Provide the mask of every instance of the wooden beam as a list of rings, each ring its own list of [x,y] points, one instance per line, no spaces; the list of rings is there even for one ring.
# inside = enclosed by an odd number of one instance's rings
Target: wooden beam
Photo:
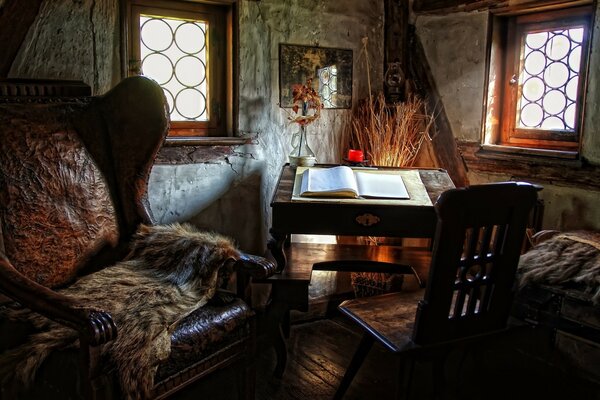
[[[413,7],[413,11],[418,14],[446,14],[456,12],[464,12],[489,10],[497,14],[509,14],[515,12],[544,11],[555,8],[577,6],[581,5],[592,4],[594,0],[415,0]]]
[[[3,5],[0,10],[0,78],[6,78],[17,54],[25,38],[39,11],[42,0],[5,0]]]
[[[432,144],[434,152],[440,167],[446,169],[449,175],[457,187],[463,187],[469,185],[466,169],[457,146],[448,118],[423,48],[412,27],[410,31],[410,39],[409,46],[410,58],[409,71],[414,83],[416,92],[424,98],[428,106],[429,110],[433,110],[435,114],[435,132],[432,138]]]
[[[413,11],[417,13],[421,13],[441,11],[458,11],[464,8],[473,8],[477,9],[482,8],[488,8],[497,4],[498,3],[507,3],[507,0],[415,0],[413,4]]]
[[[395,103],[404,100],[404,92],[406,80],[407,62],[408,34],[408,20],[409,12],[408,1],[404,0],[385,0],[385,24],[384,47],[384,70],[385,72],[384,85],[386,100],[391,103]]]

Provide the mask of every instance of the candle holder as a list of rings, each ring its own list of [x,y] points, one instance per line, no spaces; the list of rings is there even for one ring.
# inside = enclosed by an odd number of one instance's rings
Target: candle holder
[[[352,166],[367,166],[369,162],[369,160],[364,159],[364,154],[362,150],[353,149],[349,149],[347,157],[343,159],[344,163],[344,164]]]

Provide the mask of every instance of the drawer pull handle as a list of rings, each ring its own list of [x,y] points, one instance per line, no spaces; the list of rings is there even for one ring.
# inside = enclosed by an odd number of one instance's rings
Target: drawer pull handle
[[[359,224],[368,227],[376,224],[380,222],[380,218],[378,216],[368,213],[357,216],[355,220]]]

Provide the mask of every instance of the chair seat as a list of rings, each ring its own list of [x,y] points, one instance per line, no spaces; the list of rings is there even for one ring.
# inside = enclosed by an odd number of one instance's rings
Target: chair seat
[[[396,353],[415,346],[411,337],[419,300],[424,297],[424,289],[414,291],[400,292],[348,300],[341,303],[338,310],[353,320],[390,350]]]
[[[196,310],[181,320],[171,335],[171,352],[169,358],[159,366],[155,379],[155,384],[159,384],[162,380],[168,379],[199,362],[203,361],[224,350],[223,354],[219,354],[219,362],[234,354],[239,354],[239,347],[244,345],[250,334],[250,321],[254,314],[248,305],[242,300],[238,298],[234,298],[223,305],[214,305],[210,303]]]

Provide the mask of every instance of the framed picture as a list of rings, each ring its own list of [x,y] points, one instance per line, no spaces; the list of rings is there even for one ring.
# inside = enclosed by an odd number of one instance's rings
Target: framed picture
[[[285,44],[279,44],[279,77],[280,107],[289,108],[293,106],[292,86],[296,84],[305,84],[311,77],[313,88],[319,93],[324,108],[334,109],[339,108],[352,108],[352,81],[353,59],[352,50]]]

